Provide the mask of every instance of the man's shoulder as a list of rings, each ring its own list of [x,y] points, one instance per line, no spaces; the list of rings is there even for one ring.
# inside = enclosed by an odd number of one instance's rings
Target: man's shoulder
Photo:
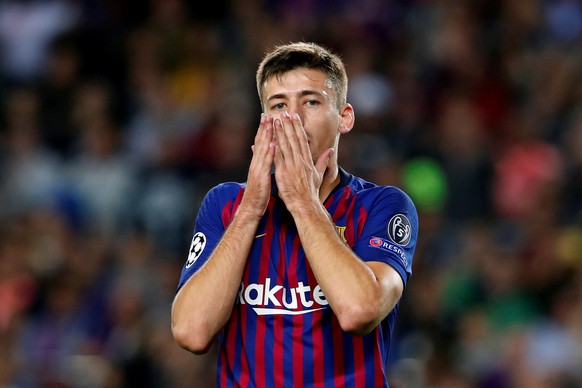
[[[246,187],[246,182],[239,182],[229,181],[227,182],[223,182],[218,184],[214,186],[211,190],[224,191],[238,191]]]
[[[353,191],[358,192],[362,192],[379,195],[382,194],[402,195],[407,196],[407,194],[400,188],[394,185],[383,184],[378,184],[355,175],[351,175],[351,178],[348,184]]]
[[[361,199],[373,202],[387,200],[394,204],[399,204],[400,206],[415,207],[409,195],[402,189],[394,185],[383,185],[377,184],[357,176],[353,175],[349,186]]]
[[[206,196],[210,199],[225,200],[236,198],[239,194],[245,187],[245,183],[235,182],[224,182],[216,185],[211,188],[208,192]]]

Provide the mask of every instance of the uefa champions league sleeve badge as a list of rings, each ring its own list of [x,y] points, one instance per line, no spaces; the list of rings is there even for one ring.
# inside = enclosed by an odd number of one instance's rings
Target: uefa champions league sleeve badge
[[[390,220],[387,227],[388,236],[394,243],[401,246],[405,246],[409,244],[411,239],[412,232],[411,228],[411,224],[407,217],[403,214],[395,214]]]
[[[193,237],[189,251],[188,258],[186,264],[186,268],[191,267],[200,256],[204,250],[206,243],[206,236],[201,232],[197,232]]]

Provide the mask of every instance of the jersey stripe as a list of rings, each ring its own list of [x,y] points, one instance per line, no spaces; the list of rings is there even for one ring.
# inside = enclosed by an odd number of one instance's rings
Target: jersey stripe
[[[285,344],[282,342],[286,335],[278,335],[274,340],[274,346],[270,348],[272,349],[272,361],[274,364],[274,371],[279,371],[273,375],[273,387],[282,387],[286,378],[284,360]],[[284,284],[284,278],[280,275],[285,274],[286,262],[285,263],[286,253],[285,251],[287,235],[287,225],[282,225],[278,235],[280,242],[280,249],[276,265],[272,266],[269,276],[271,279],[275,279],[275,284]],[[282,315],[276,315],[272,317],[273,333],[282,333],[285,329]]]
[[[336,220],[342,215],[344,215],[347,208],[347,201],[351,193],[351,190],[342,190],[341,192],[337,193],[327,199],[330,200],[329,205],[326,205],[329,211],[333,211],[332,216],[332,220]],[[337,197],[339,193],[341,196],[341,200],[337,201]],[[335,204],[335,210],[332,210],[334,206]]]
[[[306,319],[305,316],[300,316],[290,321],[291,337],[291,352],[286,352],[286,357],[285,361],[286,367],[285,371],[294,387],[301,387],[306,383],[305,379],[303,366],[304,356],[304,349],[303,328]],[[289,264],[289,270],[287,273],[287,285],[296,285],[298,281],[297,275],[299,271],[304,269],[298,267],[298,258],[301,245],[300,238],[296,235],[293,241],[292,248],[292,252]]]
[[[362,205],[359,210],[359,212],[357,224],[358,224],[357,237],[359,239],[362,233],[365,222],[368,216],[368,214],[366,210]]]
[[[311,351],[305,355],[306,359],[312,361],[304,366],[306,381],[312,381],[320,384],[325,380],[326,370],[329,370],[329,366],[326,366],[328,360],[333,360],[333,354],[330,356],[325,353],[325,343],[332,338],[324,338],[325,329],[321,323],[324,322],[323,315],[329,313],[328,309],[318,311],[314,312],[305,317],[306,321],[309,320],[307,329],[311,329],[311,336],[310,340],[312,345]],[[317,284],[314,274],[306,259],[305,261],[305,270],[309,284]],[[303,255],[303,250],[301,247],[300,251]],[[314,376],[309,379],[308,376]]]
[[[366,372],[364,360],[364,342],[368,341],[362,337],[352,336],[352,345],[354,372],[354,387],[366,387]]]
[[[254,383],[258,387],[270,386],[267,383],[267,375],[269,372],[265,366],[265,348],[272,349],[273,334],[271,330],[271,337],[267,339],[267,317],[261,317],[253,316],[256,330],[256,336],[254,344],[249,342],[249,346],[254,346],[255,353],[254,358],[255,363],[253,372],[256,379]],[[267,223],[264,230],[266,234],[263,238],[261,249],[261,257],[269,258],[272,254],[272,248],[276,246],[273,241],[278,240],[277,231],[275,230],[273,217],[267,217]],[[255,283],[263,283],[269,272],[270,260],[261,260],[255,275],[246,284]],[[270,200],[267,211],[269,213],[273,213],[274,205],[274,201]],[[247,265],[247,267],[257,267],[255,266]]]
[[[238,358],[237,362],[240,364],[240,372],[241,376],[239,381],[242,386],[246,386],[249,384],[250,376],[250,367],[248,363],[250,358],[246,357],[240,357],[247,352],[247,344],[252,342],[255,334],[253,330],[249,330],[248,327],[252,327],[252,324],[249,324],[248,310],[239,305],[235,305],[235,308],[238,313],[238,318],[240,322],[240,328],[239,335],[247,338],[239,338],[239,340],[241,347],[236,354]],[[248,273],[247,274],[243,277],[248,277]],[[248,270],[244,271],[248,272]]]
[[[222,340],[225,344],[224,348],[221,348],[220,357],[220,362],[223,367],[219,369],[221,371],[219,380],[223,386],[227,386],[227,383],[233,378],[228,375],[231,374],[235,374],[236,371],[229,369],[234,366],[234,354],[236,354],[236,348],[239,342],[236,338],[237,335],[236,330],[236,316],[231,320],[228,324],[224,331]],[[223,226],[226,229],[230,222],[234,200],[229,201],[222,207],[221,218]]]
[[[225,329],[222,340],[224,343],[224,347],[221,351],[221,355],[220,359],[223,366],[220,378],[221,381],[230,381],[233,375],[239,382],[241,378],[241,371],[239,365],[235,359],[235,355],[240,353],[242,345],[240,338],[240,332],[237,328],[238,320],[238,314],[232,314],[232,318]]]
[[[355,202],[355,195],[350,202],[347,212],[346,221],[346,231],[350,232],[345,235],[348,245],[353,246],[355,239],[355,217],[353,217],[356,200]]]
[[[367,379],[368,383],[367,386],[372,387],[384,387],[383,381],[385,376],[385,371],[384,366],[387,361],[382,359],[381,347],[381,337],[382,335],[380,330],[377,330],[374,336],[374,340],[366,343],[365,351],[374,354],[374,364],[369,368],[367,368]]]
[[[228,201],[225,205],[222,210],[221,217],[222,222],[225,228],[227,227],[230,222],[231,216],[232,208],[233,201]]]
[[[225,348],[221,347],[220,348],[218,359],[217,368],[218,373],[217,380],[218,385],[222,387],[227,387],[228,377],[227,373],[228,361],[227,363]]]
[[[332,330],[332,340],[334,345],[333,349],[334,363],[333,361],[334,386],[337,387],[346,387],[344,376],[344,348],[343,333],[341,330],[341,328],[336,316],[334,315],[330,321],[333,321]]]
[[[245,353],[246,344],[249,343],[243,340],[245,336],[247,341],[252,341],[255,332],[247,330],[249,318],[247,313],[247,309],[241,308],[241,306],[235,304],[235,309],[238,313],[238,319],[240,323],[240,328],[237,332],[237,339],[240,345],[237,349],[236,355],[238,359],[236,364],[238,368],[240,375],[239,383],[243,386],[249,385],[250,375],[250,367],[248,363],[249,357],[241,357],[241,355]],[[231,220],[239,206],[245,191],[243,188],[238,192],[231,215]],[[245,273],[248,273],[248,266],[245,266]],[[243,278],[246,276],[243,272]]]
[[[318,355],[316,355],[316,359],[320,359],[323,364],[322,367],[323,374],[320,381],[325,381],[325,388],[333,388],[337,386],[332,376],[334,376],[334,360],[337,355],[334,351],[334,349],[328,346],[326,348],[325,344],[333,343],[334,340],[332,332],[332,318],[329,319],[321,317],[319,322],[317,323],[321,328],[321,342],[317,344]],[[328,311],[325,315],[332,313]]]

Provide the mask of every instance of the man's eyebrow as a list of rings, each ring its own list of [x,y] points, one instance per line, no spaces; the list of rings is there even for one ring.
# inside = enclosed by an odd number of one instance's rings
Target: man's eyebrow
[[[323,93],[320,92],[316,90],[312,90],[308,89],[309,90],[301,90],[300,92],[296,93],[299,97],[309,96],[310,95],[323,96]],[[272,95],[268,97],[267,101],[269,101],[277,99],[284,99],[288,97],[289,93],[278,93]]]

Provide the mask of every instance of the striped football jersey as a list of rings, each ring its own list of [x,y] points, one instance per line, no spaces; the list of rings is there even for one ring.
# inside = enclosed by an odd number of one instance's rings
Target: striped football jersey
[[[387,387],[386,366],[398,305],[387,316],[370,334],[361,337],[343,332],[314,275],[306,258],[294,223],[282,200],[278,196],[273,178],[273,189],[269,204],[257,230],[245,267],[231,317],[219,336],[219,350],[217,370],[217,385],[224,387]],[[418,232],[418,217],[413,201],[401,190],[392,186],[379,186],[340,170],[341,181],[324,202],[340,237],[363,261],[376,261],[388,264],[399,273],[405,286],[412,273],[412,260]],[[218,185],[209,191],[202,202],[196,221],[188,259],[183,268],[178,289],[206,262],[231,221],[244,192],[245,184],[230,182]]]

